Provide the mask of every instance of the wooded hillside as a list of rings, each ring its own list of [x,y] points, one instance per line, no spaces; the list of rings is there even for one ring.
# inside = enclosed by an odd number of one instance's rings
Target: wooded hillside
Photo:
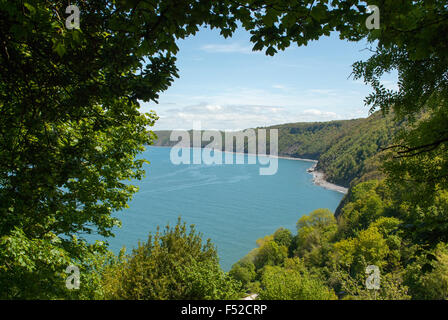
[[[374,178],[378,178],[382,175],[378,170],[380,150],[390,144],[394,135],[402,124],[396,125],[392,120],[392,114],[384,117],[379,111],[366,118],[347,120],[342,120],[326,122],[305,122],[276,125],[265,129],[279,129],[278,152],[280,156],[311,159],[319,161],[317,169],[324,172],[328,181],[348,187],[352,181],[362,181]],[[154,146],[173,146],[178,142],[169,140],[171,131],[155,131],[158,137]],[[201,146],[205,147],[210,141],[203,141]],[[245,152],[247,152],[247,140],[246,142]]]

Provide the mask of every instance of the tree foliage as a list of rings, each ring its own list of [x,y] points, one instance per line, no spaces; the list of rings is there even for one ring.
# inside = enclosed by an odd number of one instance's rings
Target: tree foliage
[[[186,225],[179,221],[175,227],[167,226],[163,232],[157,232],[154,236],[150,235],[146,243],[139,243],[138,247],[120,263],[105,271],[103,283],[106,298],[113,299],[176,300],[185,299],[189,300],[204,299],[235,299],[241,296],[240,283],[234,280],[224,273],[220,268],[216,251],[210,240],[203,244],[201,235],[196,232],[193,225],[188,232]]]
[[[177,40],[193,35],[203,26],[219,29],[222,36],[230,37],[239,25],[250,32],[254,50],[263,50],[270,56],[294,43],[301,46],[337,30],[342,39],[353,41],[367,40],[373,54],[368,60],[355,63],[353,69],[354,79],[362,79],[373,87],[373,92],[366,100],[372,111],[379,109],[385,114],[393,109],[396,123],[406,122],[396,142],[390,146],[392,159],[384,165],[394,198],[388,200],[380,194],[363,194],[363,188],[357,189],[342,210],[348,226],[357,226],[358,230],[346,230],[334,245],[340,255],[332,261],[358,273],[364,262],[372,261],[388,268],[392,283],[400,283],[401,273],[391,269],[408,266],[406,259],[417,245],[425,253],[413,252],[421,260],[436,248],[437,262],[427,263],[432,269],[418,285],[408,287],[419,297],[446,297],[445,282],[436,283],[434,279],[445,271],[445,256],[439,242],[447,242],[447,124],[448,11],[445,0],[419,1],[372,0],[368,5],[378,5],[381,13],[381,29],[370,31],[365,27],[367,2],[352,0],[313,1],[205,0],[74,1],[81,11],[81,28],[70,30],[65,27],[65,1],[0,1],[0,218],[0,284],[4,298],[56,298],[65,296],[61,274],[69,262],[88,270],[96,270],[106,263],[107,255],[97,261],[91,256],[106,252],[103,244],[87,244],[83,234],[96,233],[108,237],[119,221],[111,214],[123,208],[138,189],[125,181],[144,177],[142,167],[145,161],[136,157],[155,137],[148,130],[158,118],[154,112],[141,114],[140,101],[157,102],[160,92],[167,89],[178,75],[176,66]],[[216,276],[218,283],[228,283],[227,278],[219,272],[212,248],[201,249],[196,237],[189,238],[180,226],[139,247],[126,264],[139,271],[157,267],[164,270],[159,261],[170,264],[171,243],[182,252],[191,245],[196,249],[183,268],[174,268],[174,282],[161,273],[162,281],[148,285],[162,288],[158,296],[147,292],[136,272],[131,279],[138,285],[134,297],[173,297],[165,284],[181,284],[181,295],[193,298],[226,296],[211,279]],[[329,138],[318,148],[309,143],[321,127],[321,133],[338,127],[340,123],[289,127],[290,133],[306,131],[287,152],[319,155],[331,181],[347,185],[377,167],[378,158],[372,157],[388,142],[390,132],[387,126],[359,135],[358,141],[336,134],[337,145]],[[265,287],[276,277],[290,277],[278,269],[290,253],[304,254],[311,251],[288,250],[286,238],[277,236],[277,241],[268,238],[253,254],[259,281],[265,265],[271,265],[265,279]],[[319,244],[316,256],[326,257],[332,238],[324,236],[318,227],[310,224],[305,243]],[[404,233],[400,238],[384,233],[394,221],[378,220],[385,217],[402,220]],[[398,91],[385,88],[381,80],[383,75],[394,70],[398,72]],[[322,263],[322,259],[304,259],[305,263]],[[332,265],[327,265],[322,274],[330,273]],[[184,240],[174,241],[171,233]],[[194,284],[187,289],[183,284],[187,282]],[[86,296],[97,294],[86,289]],[[289,247],[298,243],[292,240]]]
[[[315,277],[311,276],[298,258],[286,260],[283,268],[279,266],[267,267],[262,277],[262,282],[263,288],[260,293],[259,297],[263,300],[335,300],[336,296],[333,290],[327,288],[324,283]]]

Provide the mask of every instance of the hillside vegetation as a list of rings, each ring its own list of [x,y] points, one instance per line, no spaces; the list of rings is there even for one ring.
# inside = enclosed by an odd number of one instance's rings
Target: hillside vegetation
[[[280,156],[318,160],[317,170],[324,172],[328,181],[340,185],[348,187],[352,181],[363,181],[375,178],[380,178],[381,174],[378,169],[381,148],[387,147],[391,142],[397,130],[401,125],[394,125],[391,115],[384,117],[379,111],[367,118],[322,122],[315,122],[293,123],[272,126],[265,129],[279,129],[278,152]],[[178,142],[169,140],[171,131],[155,131],[158,137],[154,145],[159,146],[173,146]],[[201,146],[205,147],[209,142],[204,140]],[[247,153],[247,141],[245,151]]]
[[[257,293],[261,299],[448,299],[448,32],[448,8],[446,0],[418,1],[375,0],[369,1],[234,1],[159,0],[123,1],[3,1],[0,6],[0,133],[0,299],[188,299],[238,299],[245,293]],[[85,238],[89,233],[110,239],[121,222],[116,214],[128,206],[138,187],[129,181],[143,180],[145,159],[140,157],[146,145],[152,144],[154,136],[149,131],[159,118],[153,110],[142,114],[143,103],[151,107],[180,75],[179,42],[197,33],[202,28],[211,28],[226,39],[243,29],[249,33],[252,49],[273,56],[289,47],[301,47],[335,33],[342,39],[368,48],[370,56],[353,63],[352,78],[371,86],[372,90],[364,101],[371,111],[395,112],[395,124],[377,114],[365,119],[324,123],[280,125],[280,154],[317,158],[329,181],[350,185],[350,191],[338,210],[337,218],[327,209],[318,209],[304,216],[303,208],[298,207],[296,234],[282,228],[258,241],[256,248],[226,273],[221,270],[214,246],[180,221],[176,226],[160,229],[132,252],[115,256],[108,248],[107,241],[90,242]],[[370,4],[381,9],[380,28],[370,29],[366,23]],[[391,90],[384,85],[384,76],[396,73],[398,86]],[[384,160],[379,152],[391,139],[395,139]],[[386,179],[373,179],[380,163]],[[147,215],[151,213],[161,203],[147,203]],[[372,288],[372,277],[382,281]],[[79,10],[67,17],[69,7]],[[401,119],[409,119],[403,131]]]

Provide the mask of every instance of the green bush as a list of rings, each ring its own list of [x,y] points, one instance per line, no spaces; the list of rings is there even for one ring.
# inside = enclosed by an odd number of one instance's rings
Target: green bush
[[[154,236],[150,235],[147,243],[140,244],[133,251],[131,255],[127,256],[124,262],[108,270],[104,275],[103,284],[107,298],[114,299],[176,300],[191,299],[236,299],[242,296],[241,284],[222,271],[219,265],[216,250],[209,240],[205,243],[202,242],[201,235],[196,233],[194,226],[190,226],[190,231],[179,221],[175,227],[167,226],[164,232],[157,232]]]
[[[303,264],[297,258],[285,260],[285,267],[275,266],[269,266],[265,268],[262,278],[262,286],[263,288],[259,294],[259,298],[263,300],[333,300],[337,298],[335,294],[332,290],[325,286],[323,282],[309,274]]]

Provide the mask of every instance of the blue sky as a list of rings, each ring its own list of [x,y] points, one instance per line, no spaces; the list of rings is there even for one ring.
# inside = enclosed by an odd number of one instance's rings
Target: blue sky
[[[184,40],[179,40],[178,67],[180,76],[169,89],[160,95],[159,104],[151,103],[143,103],[143,111],[155,110],[160,118],[155,126],[154,130],[171,129],[192,129],[194,121],[201,121],[202,129],[233,130],[284,123],[308,121],[324,121],[364,117],[368,115],[368,109],[362,101],[372,90],[361,81],[354,81],[350,76],[352,70],[351,66],[355,61],[368,58],[370,54],[365,43],[354,43],[340,40],[336,33],[300,48],[294,45],[272,57],[266,55],[262,52],[252,52],[249,33],[240,28],[232,38],[225,39],[215,30],[203,29],[197,35]],[[385,77],[383,84],[387,87],[396,88],[396,82],[393,76]]]

